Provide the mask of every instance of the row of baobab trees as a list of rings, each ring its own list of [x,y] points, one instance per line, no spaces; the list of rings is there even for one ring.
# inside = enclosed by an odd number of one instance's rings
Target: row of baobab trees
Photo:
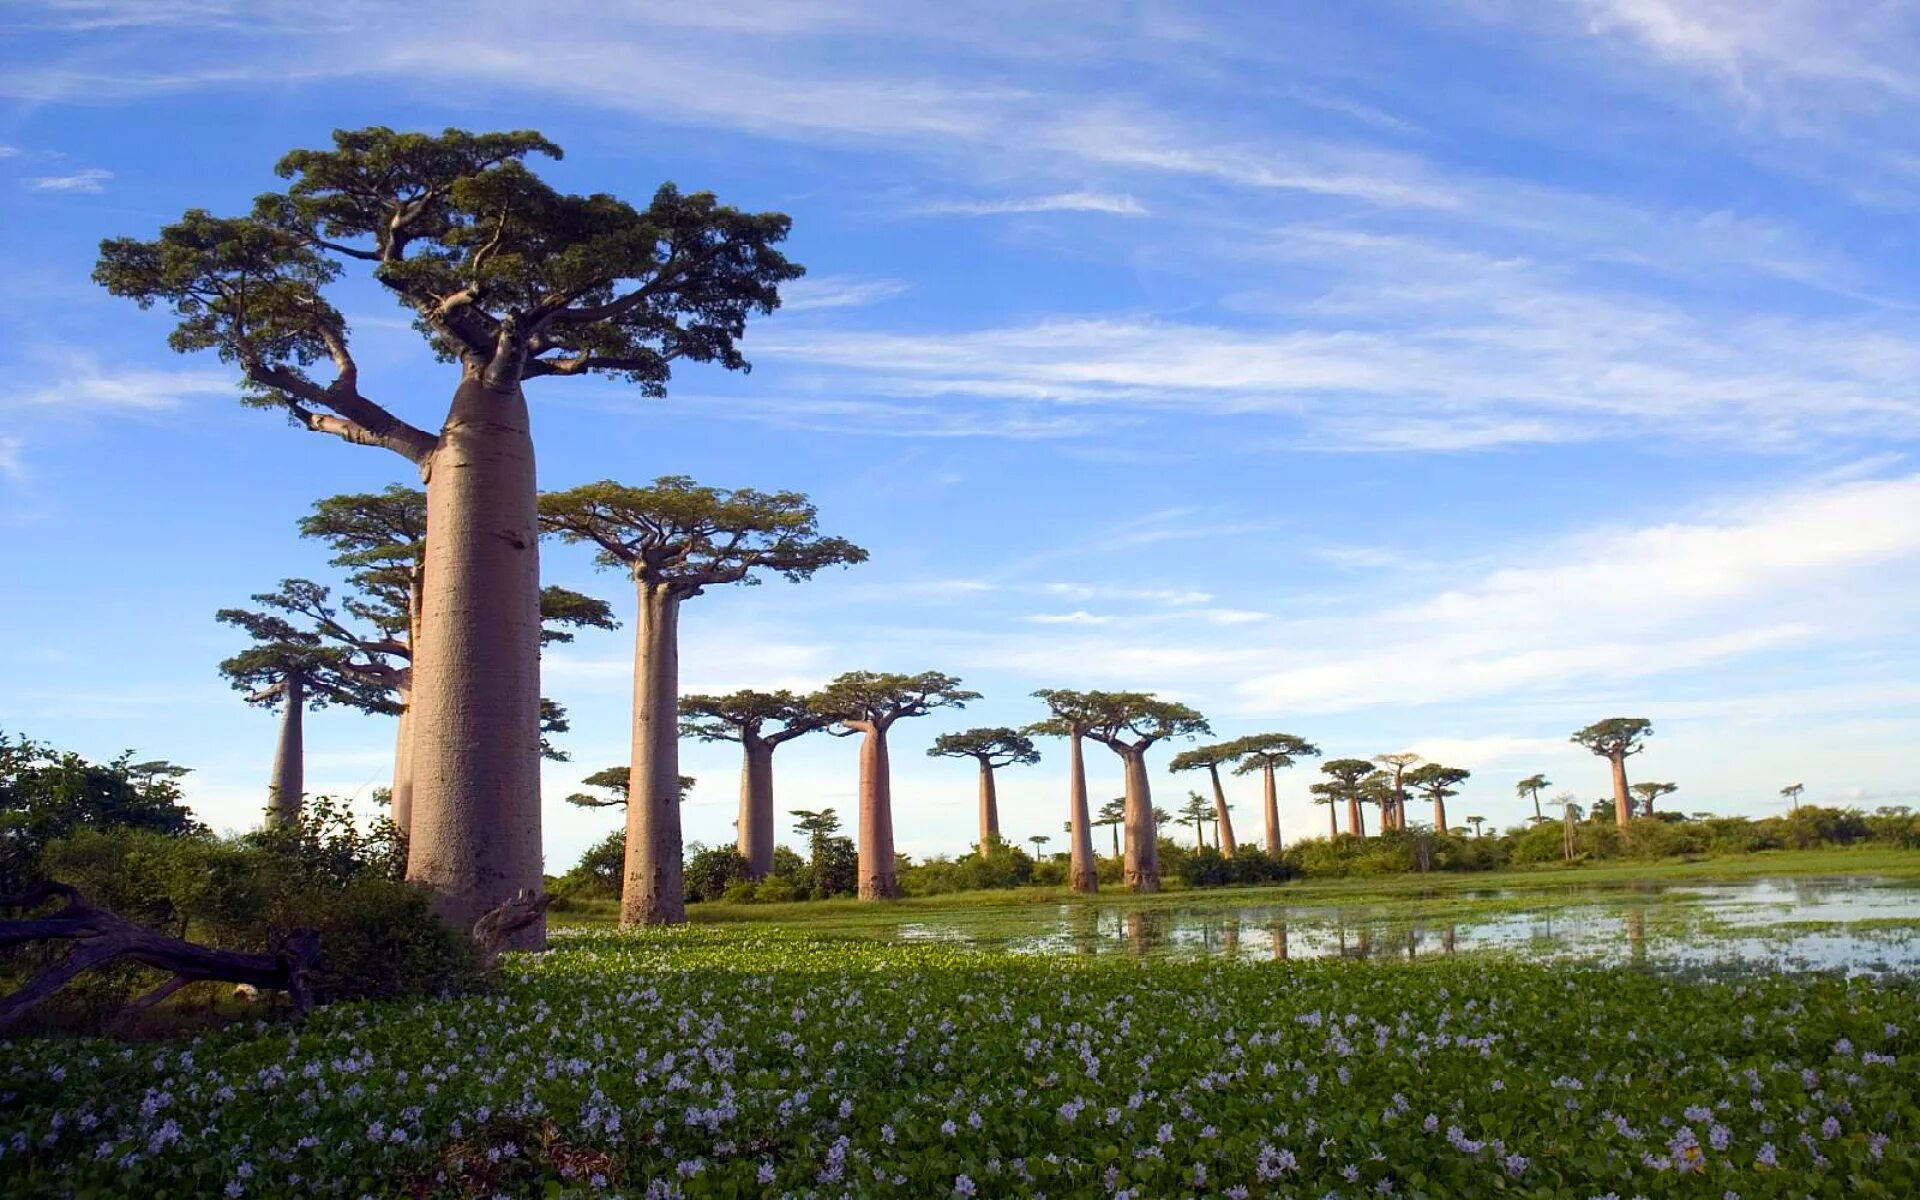
[[[679,912],[678,622],[681,605],[710,587],[776,575],[800,580],[827,565],[861,562],[866,552],[815,531],[813,507],[795,493],[721,492],[672,475],[644,488],[608,482],[540,495],[527,384],[594,376],[625,380],[642,396],[663,396],[675,366],[691,362],[745,371],[740,345],[749,320],[777,309],[781,286],[804,273],[780,251],[792,224],[781,212],[747,212],[665,183],[644,203],[556,190],[528,164],[562,151],[536,131],[412,133],[377,127],[336,131],[328,148],[291,150],[273,168],[283,184],[234,217],[192,208],[151,236],[104,240],[93,278],[111,293],[172,314],[166,342],[179,353],[211,353],[238,372],[242,402],[280,413],[292,427],[393,456],[421,480],[424,523],[405,553],[372,548],[353,570],[380,572],[385,594],[369,608],[308,589],[233,620],[254,635],[258,653],[228,671],[250,697],[297,715],[310,704],[340,702],[397,713],[395,816],[408,835],[408,877],[431,890],[438,913],[461,929],[543,878],[539,759],[565,717],[540,697],[540,648],[575,624],[607,623],[607,612],[540,586],[543,535],[586,545],[633,581],[638,611],[626,879],[632,920],[673,920]],[[418,426],[381,401],[357,360],[347,320],[329,292],[349,269],[363,272],[413,316],[425,357],[449,366],[450,395],[441,417]],[[959,701],[949,677],[856,673],[838,680],[836,730],[862,736],[862,892],[891,892],[891,842],[884,782],[887,726],[913,711]],[[1157,884],[1145,783],[1144,749],[1198,715],[1138,693],[1086,693],[1048,718],[1073,741],[1103,740],[1126,760],[1130,886]],[[272,805],[282,816],[300,803],[298,727],[287,730]],[[535,922],[513,944],[541,945],[545,926]]]

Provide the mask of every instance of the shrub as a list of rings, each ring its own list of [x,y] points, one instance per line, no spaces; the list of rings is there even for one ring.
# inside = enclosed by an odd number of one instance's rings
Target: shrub
[[[690,845],[684,873],[684,892],[687,902],[719,900],[732,884],[748,882],[748,863],[734,846],[715,847],[709,848],[696,843]]]

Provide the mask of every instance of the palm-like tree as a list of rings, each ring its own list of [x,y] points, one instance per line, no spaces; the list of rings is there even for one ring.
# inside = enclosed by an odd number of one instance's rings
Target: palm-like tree
[[[1476,838],[1484,836],[1482,827],[1487,819],[1482,816],[1467,816],[1464,820],[1473,827]]]
[[[1789,801],[1791,811],[1798,811],[1798,802],[1799,796],[1805,791],[1804,784],[1796,783],[1780,789],[1780,795]]]
[[[1047,835],[1033,835],[1027,839],[1034,847],[1034,856],[1036,860],[1041,856],[1044,845],[1052,839]]]
[[[1113,830],[1113,855],[1115,859],[1120,858],[1119,829],[1125,820],[1125,797],[1117,797],[1104,803],[1098,811],[1098,818],[1090,823],[1095,827],[1106,826]]]
[[[1540,793],[1551,786],[1551,782],[1542,774],[1535,774],[1517,782],[1516,788],[1517,794],[1531,798],[1535,811],[1534,823],[1538,824],[1546,820],[1541,808]]]
[[[1549,804],[1562,808],[1563,857],[1569,862],[1576,858],[1577,842],[1574,824],[1582,818],[1581,806],[1571,793],[1562,793],[1550,799]]]
[[[1329,843],[1337,840],[1338,834],[1336,806],[1343,800],[1343,787],[1336,782],[1328,781],[1308,785],[1313,803],[1327,806],[1329,815]]]
[[[1672,793],[1677,790],[1677,785],[1672,783],[1645,781],[1631,785],[1629,790],[1641,803],[1642,815],[1650,817],[1654,814],[1654,803],[1656,799]]]
[[[1206,847],[1205,826],[1209,818],[1209,802],[1197,792],[1189,792],[1189,798],[1176,819],[1177,823],[1192,825],[1196,831],[1196,846],[1202,848]]]

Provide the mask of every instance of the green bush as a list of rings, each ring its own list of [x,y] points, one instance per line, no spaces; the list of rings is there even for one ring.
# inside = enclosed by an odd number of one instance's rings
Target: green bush
[[[706,847],[694,842],[689,848],[690,853],[684,868],[684,895],[688,902],[720,900],[732,885],[749,882],[747,861],[734,846]]]

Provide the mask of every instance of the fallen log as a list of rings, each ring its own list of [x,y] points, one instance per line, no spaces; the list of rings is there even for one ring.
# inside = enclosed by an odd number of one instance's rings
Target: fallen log
[[[549,894],[522,887],[513,897],[485,913],[477,920],[472,930],[472,936],[483,970],[489,972],[495,968],[501,948],[511,936],[536,922],[552,903],[553,897]]]
[[[118,1021],[151,1007],[189,984],[201,981],[224,981],[287,992],[296,1016],[304,1015],[312,1005],[309,977],[319,955],[319,936],[311,930],[301,929],[271,939],[267,953],[245,953],[216,949],[151,931],[106,909],[89,904],[75,887],[49,880],[18,896],[0,897],[0,909],[32,909],[57,896],[66,899],[65,907],[43,916],[0,922],[0,948],[32,941],[72,940],[74,945],[67,955],[16,991],[0,1000],[0,1032],[8,1028],[85,971],[123,957],[171,974],[169,980],[131,1002],[115,1017]]]

